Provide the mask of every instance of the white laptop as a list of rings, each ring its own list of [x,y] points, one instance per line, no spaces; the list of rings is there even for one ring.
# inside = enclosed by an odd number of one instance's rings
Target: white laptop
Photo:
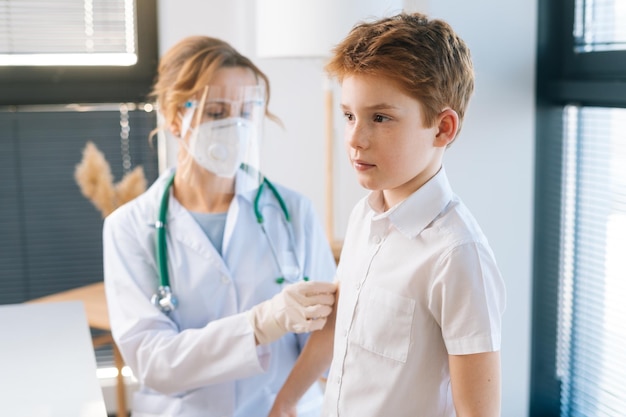
[[[2,415],[16,417],[108,417],[101,389],[96,374],[96,361],[83,303],[79,301],[45,303],[0,305],[0,391]]]

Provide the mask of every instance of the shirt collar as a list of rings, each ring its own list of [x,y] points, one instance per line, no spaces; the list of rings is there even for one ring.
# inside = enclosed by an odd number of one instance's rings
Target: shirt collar
[[[436,175],[403,201],[383,213],[383,198],[382,191],[376,191],[369,194],[368,203],[374,214],[371,221],[373,225],[378,222],[389,223],[402,233],[409,238],[414,238],[440,214],[454,196],[443,166]]]

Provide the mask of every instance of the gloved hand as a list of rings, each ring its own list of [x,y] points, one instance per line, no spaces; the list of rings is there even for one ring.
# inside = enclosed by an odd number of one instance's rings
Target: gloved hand
[[[253,328],[258,344],[267,344],[279,338],[288,332],[303,333],[318,330],[324,327],[327,317],[332,311],[337,287],[335,283],[315,281],[302,281],[287,286],[278,294],[271,299],[254,306],[247,314],[249,320]]]

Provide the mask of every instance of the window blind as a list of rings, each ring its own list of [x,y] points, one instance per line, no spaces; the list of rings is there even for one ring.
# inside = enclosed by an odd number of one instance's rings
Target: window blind
[[[0,109],[0,177],[0,272],[0,304],[18,303],[103,280],[102,249],[102,215],[81,192],[74,178],[75,166],[81,162],[83,150],[87,141],[93,142],[109,162],[114,181],[118,182],[126,172],[139,165],[143,168],[149,186],[158,176],[157,150],[149,143],[149,134],[156,125],[156,112],[145,111],[142,105],[96,104],[73,107],[60,105],[48,106],[28,106]],[[113,366],[113,357],[110,345],[96,349],[96,357],[99,367]]]
[[[537,91],[536,189],[533,300],[533,328],[530,414],[534,416],[557,417],[623,417],[626,407],[626,254],[626,0],[539,0]]]
[[[124,66],[134,65],[137,61],[136,46],[137,42],[135,0],[58,0],[52,1],[30,0],[0,0],[0,66],[32,66],[49,65],[66,66],[79,65]]]
[[[157,2],[152,0],[0,0],[0,105],[46,105],[50,104],[139,102],[146,100],[155,77],[158,59]]]
[[[574,32],[574,50],[579,53],[622,50],[626,50],[626,6],[626,1],[622,0],[576,0],[575,9]]]
[[[103,280],[101,239],[102,215],[82,193],[74,178],[75,166],[81,162],[83,149],[88,141],[93,142],[109,162],[114,181],[118,182],[129,168],[142,165],[149,185],[157,176],[157,152],[149,142],[149,133],[156,125],[156,113],[137,109],[121,113],[119,105],[98,104],[74,108],[66,106],[25,106],[0,112],[0,123],[3,133],[0,137],[0,166],[3,179],[0,183],[0,234],[3,238],[0,242],[0,285],[4,290],[0,293],[0,304],[17,303]]]
[[[557,347],[557,377],[561,382],[561,416],[610,417],[623,416],[626,409],[626,311],[626,137],[626,109],[611,108],[566,106],[563,121],[564,125],[561,197],[561,231]]]

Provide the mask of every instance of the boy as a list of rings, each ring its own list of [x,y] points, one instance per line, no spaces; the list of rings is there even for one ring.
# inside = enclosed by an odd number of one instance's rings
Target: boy
[[[488,417],[500,415],[500,348],[501,318],[505,303],[505,288],[489,244],[472,215],[450,188],[442,163],[444,152],[457,136],[475,82],[469,49],[447,23],[418,14],[401,14],[356,26],[335,49],[326,70],[340,81],[342,89],[341,105],[346,119],[345,138],[348,154],[360,184],[372,192],[355,206],[351,214],[337,275],[340,286],[335,318],[328,321],[324,329],[311,335],[311,341],[277,397],[271,416],[293,416],[295,400],[332,362],[325,394],[324,416],[423,416],[428,417],[475,416]]]

